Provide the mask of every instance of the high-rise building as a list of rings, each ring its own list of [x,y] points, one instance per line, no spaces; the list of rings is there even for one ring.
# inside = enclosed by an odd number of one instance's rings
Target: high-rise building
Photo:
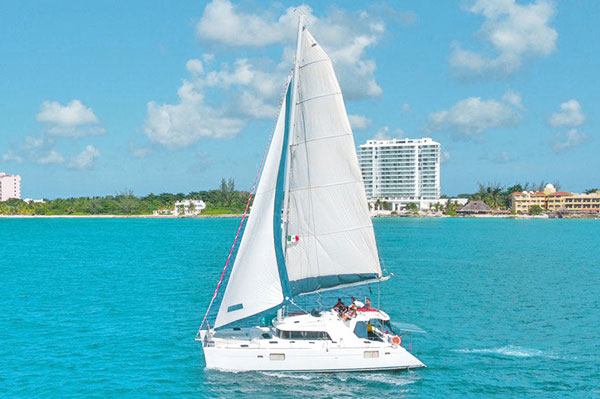
[[[21,180],[21,176],[17,175],[11,175],[0,172],[0,202],[8,200],[13,198],[20,199],[21,197],[21,186],[20,188]]]
[[[358,155],[367,197],[371,206],[375,208],[377,204],[386,203],[393,210],[400,210],[409,203],[415,203],[421,209],[427,209],[430,204],[439,200],[440,194],[440,144],[429,138],[415,139],[368,140],[365,144],[360,145]]]

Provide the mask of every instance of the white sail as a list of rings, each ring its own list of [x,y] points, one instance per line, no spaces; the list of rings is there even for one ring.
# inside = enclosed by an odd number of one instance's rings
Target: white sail
[[[281,304],[284,298],[283,296],[277,250],[280,252],[280,262],[284,262],[280,238],[281,207],[277,205],[278,177],[280,173],[282,158],[286,154],[282,150],[285,143],[285,134],[286,102],[282,106],[254,199],[252,207],[218,313],[214,327],[216,328],[259,313]],[[276,247],[277,240],[281,246]]]
[[[287,227],[286,267],[292,295],[299,294],[381,278],[382,274],[373,229],[355,149],[355,145],[340,88],[333,69],[331,60],[305,28],[301,35],[298,71],[296,105],[293,132],[291,139]]]

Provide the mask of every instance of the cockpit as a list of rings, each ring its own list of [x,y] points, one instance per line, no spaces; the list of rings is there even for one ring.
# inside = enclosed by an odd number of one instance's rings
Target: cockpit
[[[389,320],[385,320],[376,318],[372,318],[367,321],[356,321],[354,332],[357,337],[369,340],[374,341],[384,342],[384,334],[396,334],[393,330]]]

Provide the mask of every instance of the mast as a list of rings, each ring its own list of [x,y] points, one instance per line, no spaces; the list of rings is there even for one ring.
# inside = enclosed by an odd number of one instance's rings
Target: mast
[[[291,163],[290,154],[291,147],[294,143],[293,139],[295,135],[295,124],[297,95],[300,57],[302,52],[302,33],[305,27],[305,18],[304,14],[299,16],[297,35],[297,44],[294,65],[294,69],[292,77],[292,83],[289,120],[289,128],[288,145],[286,149],[287,155],[286,173],[285,175],[286,179],[284,192],[284,196],[282,217],[282,221],[284,225],[282,231],[284,236],[282,241],[285,246],[284,252],[287,258],[287,235],[289,195],[289,172]]]

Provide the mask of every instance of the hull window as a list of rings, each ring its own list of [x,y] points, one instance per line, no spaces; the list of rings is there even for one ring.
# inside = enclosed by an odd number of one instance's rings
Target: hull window
[[[277,329],[276,334],[279,338],[283,339],[302,340],[331,340],[331,339],[328,333],[323,331],[288,331]]]
[[[379,351],[365,351],[364,354],[364,358],[378,358],[379,356]]]
[[[285,360],[285,354],[281,353],[273,353],[269,355],[270,360],[281,361]]]

